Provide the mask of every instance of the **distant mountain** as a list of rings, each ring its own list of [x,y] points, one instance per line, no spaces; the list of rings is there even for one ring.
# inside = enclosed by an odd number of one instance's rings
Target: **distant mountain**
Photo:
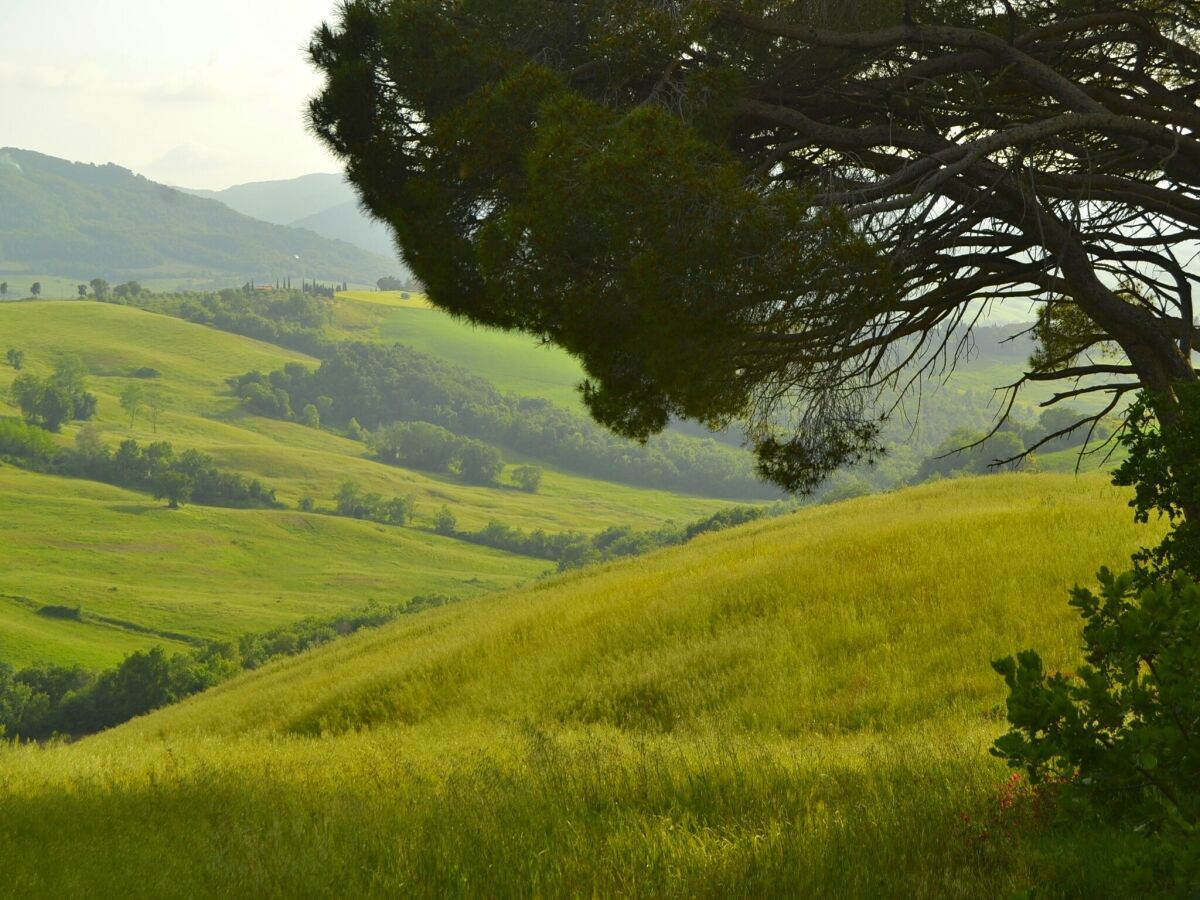
[[[355,190],[340,174],[313,174],[293,179],[242,184],[219,191],[185,190],[193,195],[218,200],[238,212],[264,221],[306,229],[329,239],[347,241],[367,251],[395,259],[397,255],[391,232],[386,226],[361,211]],[[396,266],[394,274],[403,275],[403,266]]]
[[[363,213],[356,199],[327,209],[291,223],[294,227],[307,229],[328,238],[348,241],[369,251],[395,258],[397,252],[392,233],[387,226]]]
[[[398,264],[392,259],[344,241],[331,240],[309,231],[261,221],[240,213],[221,203],[159,184],[117,166],[73,163],[34,152],[0,148],[0,266],[16,265],[35,273],[83,278],[91,275],[113,280],[208,276],[260,282],[285,277],[368,283],[397,272]]]
[[[356,202],[357,198],[352,188],[340,174],[313,174],[293,179],[236,185],[221,191],[182,189],[193,195],[220,201],[239,213],[274,224],[289,225],[337,206]]]

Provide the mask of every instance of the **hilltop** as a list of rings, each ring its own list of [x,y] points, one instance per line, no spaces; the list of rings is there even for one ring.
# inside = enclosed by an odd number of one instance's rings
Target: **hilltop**
[[[1078,630],[1063,592],[1104,562],[1119,563],[1145,534],[1129,523],[1122,495],[1097,478],[1012,475],[953,481],[816,509],[700,539],[690,546],[445,607],[277,664],[75,746],[11,749],[0,757],[0,860],[13,896],[155,894],[510,896],[1008,896],[1037,887],[1039,896],[1112,895],[1111,835],[1060,831],[1022,820],[981,833],[975,824],[1003,814],[1004,769],[985,749],[1002,728],[996,709],[1004,693],[987,660],[1036,642],[1052,667],[1077,663]]]
[[[0,151],[0,251],[0,275],[26,289],[29,277],[58,276],[85,281],[98,276],[110,281],[200,278],[235,283],[310,278],[372,284],[381,276],[396,273],[395,260],[306,230],[258,221],[213,200],[203,199],[149,180],[119,166],[75,163],[10,147]]]

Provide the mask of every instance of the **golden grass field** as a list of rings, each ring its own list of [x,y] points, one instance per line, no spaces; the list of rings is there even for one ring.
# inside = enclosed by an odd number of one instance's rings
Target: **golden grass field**
[[[1118,565],[1155,534],[1131,524],[1124,496],[1099,477],[1007,475],[940,483],[819,508],[709,536],[679,548],[435,609],[281,662],[74,746],[12,748],[0,754],[0,862],[5,892],[14,897],[630,896],[635,897],[1105,897],[1121,890],[1110,834],[994,817],[1006,769],[985,751],[1002,729],[1003,686],[988,665],[992,658],[1035,645],[1051,666],[1074,667],[1080,636],[1065,593],[1102,564]]]

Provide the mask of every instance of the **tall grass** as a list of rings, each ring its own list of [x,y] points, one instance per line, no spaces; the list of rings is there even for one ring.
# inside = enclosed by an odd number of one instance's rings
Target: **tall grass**
[[[998,654],[1036,643],[1053,666],[1074,666],[1079,636],[1063,592],[1102,563],[1119,563],[1145,534],[1129,524],[1121,495],[1096,478],[1000,476],[868,498],[706,537],[684,548],[439,609],[276,665],[76,746],[12,749],[0,757],[0,867],[14,896],[759,896],[996,897],[1036,889],[1038,896],[1112,896],[1119,838],[1019,822],[988,829],[1006,771],[985,750],[1000,730],[1002,690],[987,661]]]

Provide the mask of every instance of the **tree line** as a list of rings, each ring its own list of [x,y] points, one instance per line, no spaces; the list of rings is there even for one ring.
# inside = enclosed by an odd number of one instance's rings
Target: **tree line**
[[[667,547],[682,545],[700,535],[783,514],[794,509],[790,504],[777,503],[769,506],[736,506],[718,512],[706,518],[681,526],[669,523],[652,530],[639,531],[629,526],[613,526],[593,535],[574,531],[551,533],[539,529],[529,532],[492,520],[483,529],[474,532],[458,530],[455,517],[448,507],[442,507],[435,520],[435,530],[440,534],[499,550],[555,562],[560,573],[590,565],[643,554]]]
[[[210,506],[241,508],[282,508],[273,491],[257,480],[219,469],[211,457],[195,449],[176,452],[171,443],[160,440],[143,446],[133,439],[126,439],[114,450],[107,447],[94,427],[88,425],[78,433],[73,448],[62,448],[45,429],[14,418],[0,418],[0,458],[27,469],[61,475],[84,478],[150,493],[173,508],[188,502]]]
[[[501,394],[487,381],[426,354],[401,345],[389,347],[345,341],[334,346],[316,371],[295,362],[271,373],[251,372],[230,380],[231,387],[254,412],[270,416],[339,427],[352,434],[359,428],[373,433],[375,452],[398,460],[401,455],[430,460],[417,466],[441,472],[454,463],[444,435],[428,427],[503,447],[587,476],[630,484],[709,495],[754,499],[776,497],[778,492],[760,483],[747,456],[717,442],[667,434],[644,446],[621,439],[580,415],[544,399]],[[420,427],[389,430],[398,423],[425,423]],[[486,456],[481,447],[470,452]]]
[[[443,594],[417,596],[402,605],[386,605],[373,602],[361,609],[325,618],[309,618],[264,632],[246,634],[232,640],[206,642],[170,656],[161,646],[133,653],[115,667],[97,672],[77,666],[34,665],[19,670],[0,661],[0,738],[31,741],[45,740],[55,736],[80,737],[109,728],[212,687],[243,671],[256,669],[275,659],[296,654],[364,629],[379,627],[403,615],[452,601]]]

